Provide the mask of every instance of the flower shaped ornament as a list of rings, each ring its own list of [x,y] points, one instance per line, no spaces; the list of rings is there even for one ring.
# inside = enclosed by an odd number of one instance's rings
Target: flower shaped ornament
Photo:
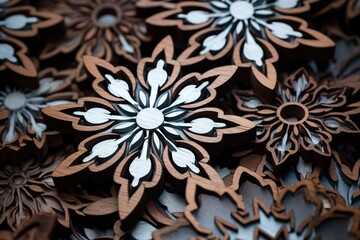
[[[119,192],[119,210],[122,223],[127,225],[135,215],[142,212],[134,210],[145,203],[146,198],[156,198],[163,189],[164,176],[168,182],[178,188],[183,188],[187,178],[211,179],[214,183],[222,184],[221,179],[209,164],[209,153],[204,149],[220,150],[226,144],[237,145],[250,140],[255,136],[255,124],[241,117],[226,115],[218,108],[209,107],[216,99],[217,93],[221,92],[235,75],[237,66],[229,66],[213,69],[203,74],[191,73],[179,79],[180,64],[173,60],[173,43],[170,37],[165,37],[155,49],[151,58],[143,58],[138,65],[137,79],[124,67],[114,67],[105,61],[89,56],[84,59],[87,69],[96,79],[93,83],[93,88],[100,97],[91,97],[81,98],[77,104],[67,104],[43,109],[48,123],[54,126],[67,126],[64,130],[75,131],[87,138],[80,144],[78,152],[68,157],[56,170],[53,175],[55,182],[60,186],[72,185],[92,179],[97,182],[107,177],[107,173],[115,172],[113,180],[121,186]]]
[[[41,157],[45,157],[48,147],[59,145],[61,142],[60,133],[55,131],[49,130],[47,126],[43,122],[41,114],[41,109],[45,107],[65,103],[77,98],[76,92],[66,92],[71,86],[73,75],[71,71],[64,70],[59,72],[54,69],[47,69],[39,73],[40,83],[39,89],[31,89],[8,86],[0,89],[0,152],[1,162],[10,159],[17,159],[25,157],[31,152]]]
[[[360,111],[358,103],[352,103],[348,99],[351,94],[351,88],[343,88],[329,87],[324,83],[318,85],[310,75],[305,70],[301,69],[292,75],[281,84],[279,86],[276,95],[276,101],[274,105],[265,104],[256,97],[252,92],[246,91],[234,91],[233,95],[237,102],[237,109],[249,119],[256,123],[258,127],[257,132],[257,142],[260,144],[266,144],[266,148],[275,166],[279,168],[298,160],[300,156],[303,160],[322,165],[329,165],[331,154],[331,143],[336,141],[345,142],[358,141],[359,131],[359,127],[351,120],[351,116],[356,117]]]
[[[302,14],[310,10],[315,1],[299,0],[217,0],[213,1],[187,2],[178,3],[176,10],[168,10],[154,15],[146,20],[149,27],[149,34],[152,30],[158,35],[160,26],[165,34],[175,28],[182,33],[178,36],[187,36],[193,33],[189,40],[189,47],[181,53],[178,59],[183,66],[191,66],[198,63],[202,64],[204,60],[212,62],[224,59],[232,53],[232,61],[243,69],[243,75],[245,79],[251,78],[252,85],[259,94],[264,98],[271,96],[276,86],[277,74],[274,65],[278,59],[278,54],[285,59],[290,59],[299,56],[312,59],[318,57],[325,59],[331,56],[334,43],[327,37],[321,33],[308,28],[308,23],[304,20],[290,15]]]

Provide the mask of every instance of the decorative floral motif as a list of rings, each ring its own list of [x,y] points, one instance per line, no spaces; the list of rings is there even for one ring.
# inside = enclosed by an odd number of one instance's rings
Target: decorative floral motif
[[[128,62],[136,64],[141,57],[141,41],[147,41],[144,30],[140,20],[136,15],[135,10],[135,1],[119,0],[94,0],[88,1],[80,0],[58,0],[54,2],[53,0],[43,2],[44,9],[53,11],[61,15],[66,19],[65,24],[67,29],[66,36],[58,41],[48,44],[42,52],[39,59],[45,61],[59,58],[65,55],[76,54],[77,68],[77,72],[76,77],[77,81],[84,81],[87,77],[84,67],[83,60],[83,55],[93,55],[104,59],[107,61],[117,62],[117,57],[121,57],[125,59],[124,63]]]
[[[331,88],[324,85],[318,85],[313,79],[305,70],[299,70],[294,74],[278,86],[278,90],[276,94],[276,102],[272,105],[265,104],[258,99],[252,92],[240,91],[235,91],[233,94],[237,102],[237,108],[241,113],[246,113],[245,117],[256,123],[258,127],[257,134],[257,143],[266,144],[266,148],[272,159],[275,166],[279,168],[289,164],[297,159],[301,156],[303,160],[312,162],[316,164],[328,165],[330,161],[331,151],[330,143],[334,140],[347,141],[357,140],[359,136],[359,127],[350,119],[350,115],[359,114],[359,108],[358,104],[352,104],[347,101],[347,97],[349,94],[349,89],[345,88]]]
[[[79,146],[78,152],[68,157],[56,170],[53,175],[54,179],[59,186],[72,185],[92,179],[99,181],[113,172],[115,168],[114,181],[121,185],[119,193],[119,212],[123,227],[128,225],[136,214],[141,214],[140,209],[146,199],[158,197],[163,188],[163,179],[165,174],[168,181],[176,188],[183,188],[186,178],[212,179],[214,185],[223,183],[214,169],[208,165],[209,159],[208,153],[203,147],[209,150],[217,146],[212,152],[220,151],[225,142],[230,146],[250,141],[255,134],[253,123],[240,117],[223,114],[220,109],[208,107],[224,89],[236,72],[236,66],[229,66],[212,69],[202,75],[195,73],[179,78],[180,64],[173,60],[173,44],[171,38],[167,36],[155,49],[151,58],[143,58],[138,65],[137,79],[125,67],[116,67],[98,58],[86,57],[85,62],[87,69],[95,79],[92,87],[101,98],[82,97],[77,104],[61,105],[44,109],[47,121],[55,127],[64,126],[65,130],[89,136]],[[201,142],[202,146],[195,143]]]
[[[29,151],[36,154],[40,157],[45,157],[48,147],[61,145],[61,136],[59,132],[49,130],[42,120],[41,111],[44,107],[51,106],[68,102],[77,98],[76,92],[64,92],[70,89],[73,78],[72,70],[58,72],[54,69],[46,69],[39,74],[40,81],[39,82],[40,86],[36,89],[30,89],[6,86],[0,90],[0,143],[0,156],[2,162],[9,159],[18,159],[29,155]]]
[[[0,210],[0,223],[6,222],[13,230],[20,226],[26,220],[41,213],[51,213],[56,214],[59,223],[69,228],[69,208],[77,205],[70,206],[69,202],[77,200],[72,196],[67,195],[67,203],[55,187],[51,177],[52,172],[65,157],[68,151],[63,151],[49,157],[42,163],[40,163],[34,159],[29,159],[20,163],[20,165],[8,164],[1,167],[0,174],[0,197],[1,201]]]
[[[2,82],[8,79],[12,80],[17,84],[24,87],[37,87],[37,71],[34,64],[28,55],[26,46],[21,42],[15,39],[20,39],[26,42],[34,38],[39,37],[39,31],[44,32],[60,26],[62,22],[62,18],[55,14],[48,12],[39,12],[34,8],[30,6],[16,6],[18,1],[14,0],[10,1],[1,1],[0,6],[0,72],[5,72],[7,76],[2,78]]]
[[[254,88],[261,98],[271,99],[272,92],[276,87],[277,74],[274,64],[278,59],[278,52],[285,60],[300,56],[308,58],[327,57],[332,56],[324,53],[333,48],[334,44],[331,40],[321,33],[308,28],[306,21],[297,17],[287,15],[302,14],[310,10],[312,3],[317,1],[295,0],[284,1],[280,0],[273,1],[263,0],[218,0],[211,1],[178,3],[176,9],[162,12],[147,19],[149,26],[149,33],[153,30],[157,35],[159,26],[165,28],[165,32],[176,26],[179,31],[190,32],[196,32],[189,40],[189,46],[178,58],[182,65],[190,66],[205,60],[212,62],[227,57],[232,51],[232,61],[237,65],[252,71],[243,75],[244,79],[250,77]]]

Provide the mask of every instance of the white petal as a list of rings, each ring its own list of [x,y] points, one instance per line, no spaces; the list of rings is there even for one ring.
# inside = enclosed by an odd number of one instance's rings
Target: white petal
[[[252,34],[247,34],[247,36],[246,40],[244,44],[243,53],[246,58],[250,60],[255,62],[256,65],[260,67],[263,65],[263,61],[262,61],[264,54],[264,52],[260,45],[256,43],[255,39],[250,35]]]
[[[147,81],[152,88],[158,88],[164,85],[168,78],[168,74],[165,70],[165,61],[161,59],[157,61],[156,68],[151,69],[148,73],[147,76]]]
[[[145,94],[141,89],[139,92],[139,97],[141,102],[144,107],[147,106],[147,99]]]
[[[161,95],[158,100],[157,105],[156,103],[157,108],[163,107],[161,106],[167,101],[169,96],[168,92],[165,92],[167,93]]]
[[[293,8],[297,6],[299,2],[299,0],[278,0],[275,2],[275,6],[281,8],[288,9]]]
[[[126,104],[119,104],[118,107],[126,113],[129,114],[135,114],[137,113],[136,110],[133,109],[130,105]]]
[[[200,171],[198,167],[195,164],[196,159],[194,154],[188,149],[183,148],[179,147],[178,149],[177,147],[177,151],[172,151],[171,153],[173,162],[178,166],[182,168],[188,168],[195,173],[200,173]]]
[[[239,21],[239,22],[236,27],[236,33],[239,34],[240,34],[243,29],[243,24],[244,26],[243,21]]]
[[[115,130],[119,130],[120,133],[124,133],[127,132],[135,126],[135,122],[121,122],[114,127]]]
[[[255,98],[249,98],[248,100],[244,100],[244,106],[245,106],[249,108],[257,108],[258,106],[262,106],[263,104],[259,99]]]
[[[175,136],[179,136],[178,132],[173,128],[171,127],[164,126],[164,129],[169,133]]]
[[[178,17],[184,19],[191,24],[200,24],[204,23],[209,20],[209,13],[204,11],[196,10],[192,11],[188,12],[190,13],[184,14],[178,14]]]
[[[340,123],[336,120],[332,118],[329,118],[324,121],[325,125],[331,128],[338,128],[340,125]]]
[[[269,24],[268,27],[272,32],[274,35],[282,39],[286,39],[292,36],[295,37],[299,38],[303,36],[304,35],[300,32],[296,31],[289,25],[285,23],[281,22],[273,22]]]
[[[228,9],[229,7],[227,4],[221,1],[212,1],[211,0],[210,5],[212,5],[217,8],[224,9]]]
[[[175,119],[182,115],[186,113],[186,111],[182,110],[177,110],[166,114],[165,117],[168,119]]]
[[[215,128],[225,127],[226,125],[223,123],[215,123],[212,119],[206,118],[198,118],[191,121],[193,127],[189,128],[190,131],[199,134],[206,134],[210,132]]]
[[[133,176],[132,187],[136,187],[139,185],[140,181],[140,179],[146,176],[150,173],[152,166],[151,161],[150,159],[146,159],[146,160],[139,157],[136,157],[131,163],[129,167],[129,173]]]
[[[254,13],[257,15],[271,15],[275,13],[271,10],[267,9],[261,9],[263,10],[258,10]]]
[[[105,140],[98,143],[94,145],[91,151],[91,154],[83,159],[83,162],[87,162],[92,160],[96,157],[102,158],[106,158],[110,156],[116,152],[118,148],[118,144],[117,144],[115,139],[108,139],[110,140]]]
[[[233,18],[232,16],[229,16],[221,18],[219,19],[221,20],[217,21],[217,25],[223,25],[231,21]]]
[[[137,132],[130,143],[130,149],[132,150],[136,148],[140,145],[143,140],[143,135],[144,135],[142,130],[141,130]]]
[[[107,110],[102,108],[91,108],[85,112],[79,111],[75,111],[74,114],[80,116],[84,116],[87,122],[94,124],[101,124],[109,121],[110,115],[110,111]]]

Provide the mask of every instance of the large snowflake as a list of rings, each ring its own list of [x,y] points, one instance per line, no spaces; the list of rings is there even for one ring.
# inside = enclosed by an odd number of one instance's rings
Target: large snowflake
[[[269,100],[276,85],[277,75],[274,65],[280,57],[290,60],[300,57],[325,59],[330,56],[326,51],[331,50],[334,45],[330,39],[319,32],[309,29],[305,20],[290,15],[302,14],[309,11],[315,2],[304,0],[218,0],[214,1],[184,2],[176,4],[176,10],[167,10],[148,18],[146,22],[149,26],[149,31],[158,34],[171,32],[176,27],[180,33],[175,33],[180,37],[189,36],[194,33],[189,39],[189,47],[182,52],[178,59],[184,66],[191,66],[205,62],[224,61],[232,52],[232,61],[244,69],[243,76],[251,79],[253,86],[257,92],[261,94],[261,98]]]
[[[215,170],[208,165],[209,155],[203,147],[216,152],[226,145],[237,145],[250,140],[255,135],[253,123],[241,117],[226,115],[218,108],[209,107],[216,99],[217,94],[222,91],[236,73],[236,66],[229,66],[213,69],[203,74],[193,73],[180,78],[180,64],[173,60],[173,44],[171,38],[167,36],[155,49],[151,58],[143,58],[138,65],[137,79],[124,67],[114,67],[105,61],[94,57],[86,57],[84,61],[88,70],[96,79],[93,83],[94,90],[101,98],[86,97],[79,100],[78,104],[73,104],[51,107],[44,110],[48,123],[54,126],[68,126],[67,130],[87,136],[91,135],[80,144],[78,152],[68,157],[57,169],[53,175],[56,184],[64,186],[75,184],[92,179],[97,182],[105,178],[116,169],[113,180],[121,186],[119,192],[119,206],[120,218],[125,225],[129,224],[135,215],[140,215],[139,207],[143,206],[147,198],[157,197],[162,190],[165,175],[168,183],[175,184],[175,188],[183,188],[187,178],[211,179],[215,184],[222,182]],[[64,120],[73,124],[63,124]]]

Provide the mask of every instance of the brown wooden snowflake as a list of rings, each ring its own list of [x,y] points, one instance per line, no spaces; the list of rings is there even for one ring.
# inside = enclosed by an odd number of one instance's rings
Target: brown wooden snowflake
[[[186,192],[187,205],[184,212],[185,218],[177,220],[174,224],[154,232],[154,239],[174,239],[177,235],[187,239],[191,238],[210,239],[326,239],[331,236],[346,238],[359,238],[359,226],[360,210],[338,206],[334,206],[329,212],[325,212],[323,203],[326,199],[310,180],[303,180],[295,184],[278,190],[275,183],[243,167],[239,167],[232,176],[232,185],[228,187],[215,186],[208,183],[194,181],[189,179]],[[338,224],[336,228],[328,227],[334,224]]]
[[[26,46],[23,42],[33,46],[39,40],[40,34],[44,34],[61,26],[62,22],[62,18],[60,16],[50,12],[38,11],[31,6],[21,6],[17,0],[9,0],[7,1],[1,1],[0,6],[0,71],[3,75],[0,81],[2,85],[10,83],[15,83],[20,86],[33,88],[38,86],[37,71],[35,66],[28,53],[28,50]]]
[[[94,0],[88,1],[80,0],[59,0],[55,1],[44,1],[40,6],[44,9],[53,11],[61,15],[66,19],[65,23],[67,30],[65,36],[57,41],[53,42],[49,42],[40,55],[40,61],[56,60],[61,62],[64,57],[75,54],[77,67],[76,79],[81,82],[87,78],[84,67],[83,60],[83,55],[93,55],[112,62],[118,62],[118,56],[126,60],[125,63],[131,63],[136,64],[141,57],[141,53],[140,49],[142,41],[147,41],[144,28],[141,23],[140,18],[136,17],[135,6],[135,1],[119,0]]]
[[[330,164],[331,148],[330,144],[337,141],[344,142],[359,141],[359,128],[350,118],[358,116],[360,110],[358,102],[353,103],[350,99],[352,91],[348,88],[343,88],[329,87],[325,84],[319,84],[315,82],[312,76],[308,74],[305,70],[301,69],[293,74],[279,85],[276,94],[276,99],[274,105],[263,103],[252,91],[234,91],[233,95],[237,103],[237,110],[247,118],[257,124],[257,143],[264,145],[270,158],[277,170],[285,169],[284,166],[295,166],[300,156],[305,161],[309,161],[315,164],[326,165]]]
[[[188,178],[211,180],[214,184],[223,182],[209,163],[209,153],[218,153],[226,146],[235,146],[252,140],[255,134],[255,123],[237,116],[224,114],[220,109],[211,107],[236,74],[237,66],[228,66],[212,69],[203,74],[193,73],[180,77],[181,64],[173,59],[174,52],[172,38],[166,37],[158,44],[150,58],[143,58],[139,63],[135,77],[126,67],[115,67],[103,60],[87,56],[84,61],[87,68],[94,80],[93,88],[99,97],[85,97],[80,99],[77,104],[69,104],[50,107],[43,110],[48,124],[73,134],[79,138],[88,137],[80,143],[77,152],[63,161],[53,174],[57,186],[75,185],[81,182],[90,181],[100,182],[113,174],[113,181],[121,185],[118,198],[119,215],[123,226],[135,223],[135,219],[142,215],[142,210],[148,200],[157,198],[163,189],[165,180],[178,189],[183,188]]]
[[[180,42],[186,42],[189,36],[188,45],[178,58],[182,65],[193,68],[206,66],[206,63],[219,64],[231,55],[232,62],[242,69],[241,79],[245,81],[250,80],[259,97],[263,99],[271,100],[273,91],[276,90],[277,78],[277,72],[275,65],[280,58],[283,62],[301,58],[325,60],[331,56],[334,43],[325,35],[308,27],[307,21],[295,16],[309,12],[312,6],[325,1],[293,0],[284,1],[280,0],[273,1],[265,0],[252,1],[248,0],[218,0],[214,1],[184,2],[178,3],[175,10],[167,10],[150,17],[145,21],[148,25],[149,33],[155,36],[171,33],[177,36]]]
[[[0,199],[1,203],[0,210],[0,224],[5,224],[15,231],[22,223],[33,216],[43,213],[49,213],[56,214],[59,223],[66,227],[70,227],[70,222],[69,209],[77,209],[79,201],[76,197],[74,193],[68,194],[59,192],[54,185],[51,175],[54,170],[69,152],[69,148],[65,150],[50,156],[42,163],[33,159],[28,159],[23,161],[18,165],[12,163],[8,164],[2,165],[0,171]]]
[[[50,68],[44,70],[39,73],[39,88],[32,89],[17,87],[9,85],[0,87],[0,162],[9,161],[13,161],[29,157],[29,154],[35,155],[41,158],[45,158],[48,148],[60,146],[62,143],[61,133],[50,129],[43,122],[41,111],[42,108],[72,101],[77,99],[77,93],[72,89],[72,82],[74,78],[73,70],[66,70],[60,71]]]

